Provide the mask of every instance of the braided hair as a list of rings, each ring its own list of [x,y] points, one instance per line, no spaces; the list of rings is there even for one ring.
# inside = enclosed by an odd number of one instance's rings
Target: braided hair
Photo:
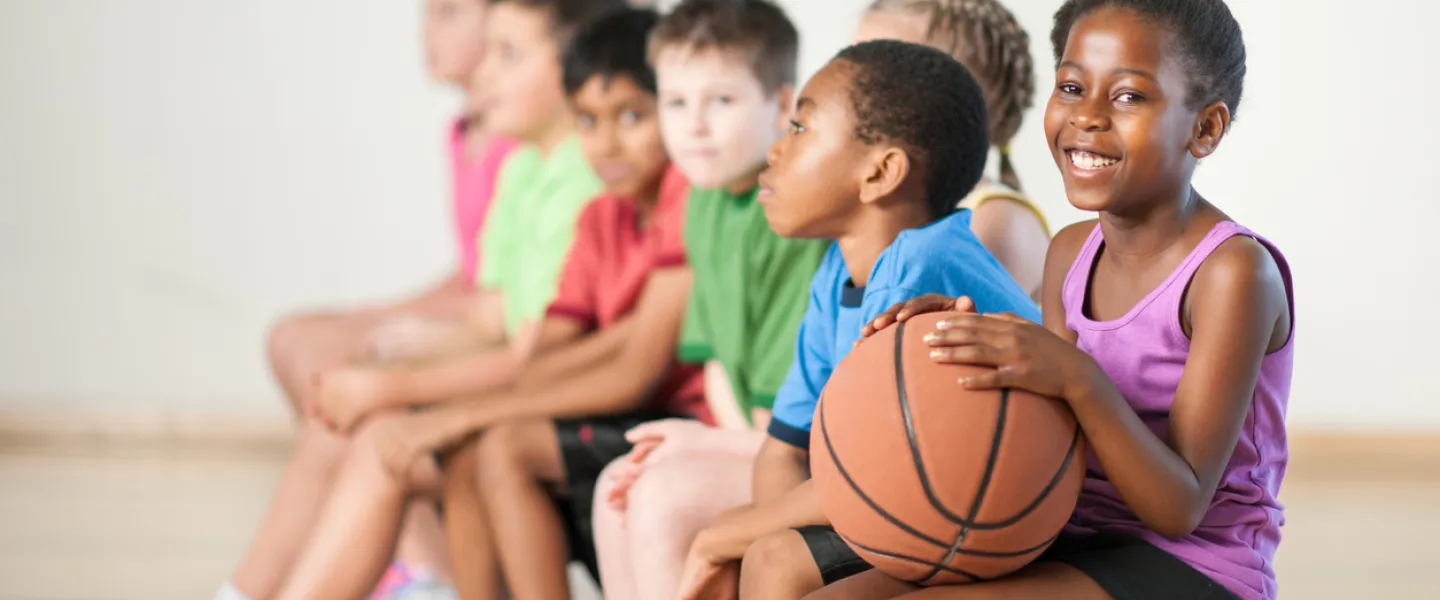
[[[900,11],[926,15],[928,19],[926,38],[932,46],[949,53],[970,71],[983,90],[989,119],[991,145],[1000,149],[1000,182],[1013,189],[1020,190],[1021,186],[1010,156],[1008,145],[1020,128],[1024,114],[1033,104],[1035,92],[1034,64],[1029,51],[1030,38],[1010,11],[996,0],[874,0],[869,11]]]

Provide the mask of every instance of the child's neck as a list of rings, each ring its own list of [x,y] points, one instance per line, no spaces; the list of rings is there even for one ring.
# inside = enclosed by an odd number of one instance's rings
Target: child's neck
[[[660,189],[664,178],[653,182],[631,198],[637,212],[635,225],[638,229],[644,227],[649,224],[650,219],[659,203]]]
[[[547,157],[570,136],[573,131],[572,119],[567,116],[561,116],[542,129],[527,137],[529,142],[537,147],[542,156]]]
[[[861,213],[852,220],[846,232],[835,239],[850,275],[853,285],[860,287],[868,285],[869,276],[879,258],[894,242],[901,233],[907,230],[923,227],[933,221],[926,212],[926,208],[916,203],[905,203],[890,207],[866,206],[861,208]]]
[[[1184,198],[1178,201],[1152,204],[1147,210],[1123,214],[1111,212],[1101,212],[1099,219],[1105,241],[1105,253],[1113,260],[1123,263],[1145,261],[1163,253],[1183,237],[1189,225],[1209,204],[1192,188],[1188,188]]]

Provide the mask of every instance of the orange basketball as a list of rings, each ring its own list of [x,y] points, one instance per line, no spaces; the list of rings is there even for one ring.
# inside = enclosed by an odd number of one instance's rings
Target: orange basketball
[[[1066,403],[1017,390],[969,391],[959,386],[958,378],[984,370],[979,367],[937,364],[922,337],[935,329],[935,323],[954,313],[923,314],[880,332],[858,345],[831,375],[817,408],[810,448],[812,474],[824,513],[842,538],[865,560],[893,577],[924,585],[961,583],[998,577],[1025,566],[1048,548],[1072,514],[1084,479],[1085,441]]]

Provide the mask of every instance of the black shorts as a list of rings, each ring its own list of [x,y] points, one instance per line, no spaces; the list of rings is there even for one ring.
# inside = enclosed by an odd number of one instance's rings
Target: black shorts
[[[1062,534],[1037,560],[1061,562],[1078,570],[1094,581],[1115,600],[1236,600],[1232,593],[1179,559],[1140,539],[1125,535],[1107,534],[1087,535]],[[826,585],[873,568],[852,550],[831,527],[811,526],[797,529],[806,543]]]
[[[562,519],[572,558],[582,562],[595,580],[599,581],[598,568],[591,519],[595,489],[602,470],[611,462],[629,452],[633,446],[624,437],[629,429],[646,422],[677,417],[674,415],[657,411],[640,411],[613,416],[554,421],[566,481],[555,497],[556,506]]]

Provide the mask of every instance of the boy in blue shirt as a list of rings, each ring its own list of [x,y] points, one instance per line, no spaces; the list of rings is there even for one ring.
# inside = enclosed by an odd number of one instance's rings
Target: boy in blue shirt
[[[868,567],[827,525],[808,477],[809,435],[815,405],[832,371],[860,337],[862,327],[893,305],[931,292],[970,298],[979,312],[1010,312],[1039,322],[1038,307],[971,233],[968,211],[954,208],[980,179],[987,155],[988,133],[983,94],[972,76],[948,54],[923,46],[886,40],[862,43],[843,50],[807,83],[799,98],[791,131],[771,148],[759,198],[772,228],[781,236],[835,240],[812,282],[808,309],[801,326],[794,365],[777,396],[768,436],[756,460],[752,503],[722,515],[696,537],[681,581],[681,598],[692,598],[733,584],[733,562],[741,557],[741,598],[796,598]]]

